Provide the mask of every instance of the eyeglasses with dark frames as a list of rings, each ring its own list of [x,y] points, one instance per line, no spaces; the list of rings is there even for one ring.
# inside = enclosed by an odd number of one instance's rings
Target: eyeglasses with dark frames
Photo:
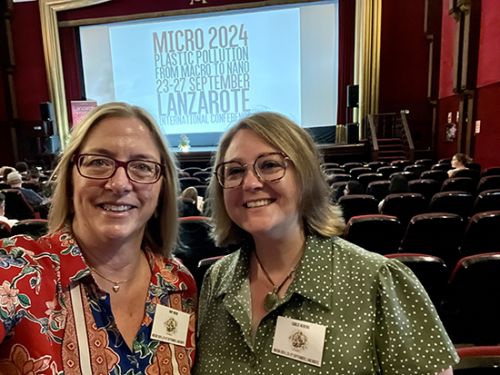
[[[285,175],[290,158],[281,152],[271,152],[269,153],[261,154],[254,160],[253,167],[254,173],[261,182],[276,182],[282,179]],[[243,163],[235,160],[221,163],[216,166],[215,171],[219,184],[225,189],[232,189],[241,186],[248,171],[248,164]]]
[[[99,180],[112,178],[119,167],[123,167],[128,178],[134,182],[144,184],[151,184],[157,182],[164,173],[164,166],[157,162],[146,160],[131,160],[124,162],[105,155],[97,154],[76,154],[73,158],[79,173],[82,177]]]

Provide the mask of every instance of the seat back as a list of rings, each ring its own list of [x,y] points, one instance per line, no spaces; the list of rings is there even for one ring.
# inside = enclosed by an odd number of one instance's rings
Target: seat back
[[[442,259],[451,271],[458,260],[461,258],[459,248],[463,238],[465,226],[464,221],[461,216],[451,213],[422,213],[414,216],[410,221],[403,236],[400,247],[400,252],[415,252],[433,255]]]
[[[359,167],[363,167],[364,166],[363,163],[359,162],[347,162],[341,165],[341,166],[346,172],[350,172],[351,169]]]
[[[9,224],[5,222],[0,221],[0,239],[8,237],[12,236],[11,235],[11,228]]]
[[[435,169],[437,170],[427,170],[422,172],[420,176],[421,179],[431,179],[435,180],[439,182],[441,187],[442,182],[448,178],[448,175],[446,171]]]
[[[485,375],[500,374],[500,345],[492,345],[490,346],[471,346],[457,347],[456,349],[461,361],[453,367],[453,371],[454,375]]]
[[[500,166],[493,166],[495,167],[490,167],[485,169],[481,174],[481,177],[489,176],[494,175],[500,176]]]
[[[450,313],[450,319],[447,327],[453,342],[458,343],[468,342],[478,345],[497,345],[500,341],[500,305],[499,301],[500,291],[500,253],[487,253],[462,258],[457,264],[450,278],[447,299],[447,308]]]
[[[205,171],[201,171],[197,172],[193,172],[192,177],[198,178],[201,181],[208,184],[208,180],[212,177],[213,174],[211,172]]]
[[[424,196],[418,193],[394,193],[386,196],[382,202],[380,209],[380,213],[387,215],[397,216],[400,221],[405,229],[410,220],[413,216],[423,212],[425,209],[425,200]]]
[[[396,253],[394,254],[387,254],[386,257],[398,260],[410,268],[417,277],[422,285],[425,289],[436,308],[440,311],[442,303],[446,290],[449,272],[448,267],[442,259],[436,256],[420,253]]]
[[[370,173],[372,172],[371,168],[367,167],[357,167],[350,169],[349,174],[350,174],[352,179],[357,179],[358,176],[362,174]]]
[[[464,256],[489,252],[500,252],[500,211],[487,211],[485,212],[477,213],[471,217],[466,228],[463,241],[461,247],[461,251]]]
[[[426,202],[430,202],[431,198],[440,190],[441,184],[439,181],[431,179],[415,179],[417,180],[412,180],[408,182],[410,192],[413,192],[422,194],[426,200]]]
[[[365,190],[370,182],[383,180],[383,175],[378,173],[364,173],[357,176],[357,180],[362,184]]]
[[[202,259],[220,255],[224,255],[228,253],[228,249],[224,248],[220,248],[216,246],[210,235],[211,226],[209,222],[209,218],[201,216],[193,216],[189,217],[182,217],[178,219],[179,225],[179,236],[180,242],[172,253],[181,260],[192,273],[196,272],[198,262]]]
[[[412,172],[416,174],[418,179],[419,176],[420,178],[421,173],[425,171],[426,169],[427,168],[423,165],[413,164],[414,165],[409,165],[404,168],[404,171]]]
[[[187,168],[183,168],[182,171],[187,173],[191,176],[193,176],[194,173],[203,171],[204,170],[200,167],[185,167]]]
[[[183,190],[191,186],[201,185],[203,184],[201,180],[199,178],[193,177],[180,177],[179,180],[181,190]]]
[[[456,171],[453,175],[455,177],[467,177],[472,178],[475,184],[479,181],[480,173],[479,171],[474,169],[470,169],[466,168],[467,169],[461,169]]]
[[[351,195],[343,196],[339,198],[338,203],[342,209],[343,215],[346,222],[348,222],[351,217],[360,215],[373,214],[378,214],[378,202],[373,196],[365,194],[353,194]]]
[[[454,177],[446,179],[443,183],[441,187],[441,191],[464,191],[469,193],[474,194],[476,189],[475,181],[469,177]]]
[[[401,169],[393,165],[389,165],[391,166],[383,166],[377,169],[377,173],[379,173],[383,175],[385,180],[386,179],[389,180],[391,175],[394,173],[402,171],[401,170]]]
[[[369,183],[366,190],[366,193],[373,196],[378,200],[376,201],[380,201],[383,199],[389,194],[389,190],[390,182],[389,180],[382,180],[378,181],[374,181]]]
[[[434,163],[432,159],[426,158],[422,159],[419,159],[414,162],[415,165],[420,165],[425,167],[425,170],[430,169],[433,164]]]
[[[35,218],[35,212],[33,208],[24,197],[20,191],[16,189],[5,189],[1,191],[5,196],[5,216],[11,219],[16,219],[20,220],[29,219]]]
[[[344,238],[348,241],[362,247],[367,250],[381,254],[393,253],[397,251],[403,233],[403,229],[400,222],[396,217],[386,215],[375,214],[371,215],[352,216],[347,224],[344,233]]]
[[[21,220],[14,224],[11,229],[11,234],[14,235],[23,234],[34,238],[38,238],[48,233],[48,220],[44,219],[24,219],[26,220]]]
[[[477,193],[479,193],[486,190],[499,189],[500,189],[500,175],[493,175],[489,176],[485,176],[480,179],[477,186]]]
[[[474,199],[472,194],[467,192],[455,191],[438,192],[432,197],[428,207],[427,211],[432,212],[442,212],[455,213],[461,216],[464,220],[468,220],[468,217],[471,211]]]
[[[447,172],[447,171],[451,169],[451,163],[438,163],[431,166],[431,170],[439,170]]]
[[[500,210],[500,189],[486,190],[479,193],[473,205],[472,214],[488,211],[496,210]]]

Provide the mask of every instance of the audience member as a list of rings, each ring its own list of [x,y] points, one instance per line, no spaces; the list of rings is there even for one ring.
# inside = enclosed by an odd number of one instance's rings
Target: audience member
[[[403,193],[411,192],[410,191],[410,190],[407,178],[403,175],[399,173],[393,173],[395,174],[391,175],[390,182],[388,190],[388,194]],[[385,198],[379,202],[378,206],[379,212],[384,204]]]
[[[0,241],[1,312],[0,317],[0,374],[189,374],[195,357],[195,314],[197,295],[194,279],[184,266],[170,255],[177,236],[177,182],[174,161],[164,140],[164,136],[152,117],[142,109],[122,103],[108,103],[93,109],[74,131],[56,169],[57,179],[49,220],[49,234],[36,240],[21,235]]]
[[[19,221],[15,219],[10,219],[5,216],[5,207],[6,201],[5,203],[6,198],[4,194],[0,192],[0,221],[5,222],[11,227],[16,223]]]
[[[355,180],[352,180],[347,182],[346,187],[345,185],[343,193],[344,195],[357,194],[364,194],[365,191],[363,186],[359,181]]]
[[[29,175],[29,167],[27,163],[23,161],[19,161],[15,164],[14,168],[21,174],[24,179],[27,179]]]
[[[22,187],[22,177],[20,173],[15,170],[7,175],[7,182],[12,189],[18,189],[22,194],[28,203],[32,206],[35,211],[37,211],[39,207],[46,203],[43,197],[36,193],[34,190]]]
[[[452,169],[448,170],[448,177],[450,178],[454,176],[456,172],[463,169],[467,169],[467,164],[471,163],[473,161],[470,157],[463,153],[456,153],[452,158],[451,163]]]
[[[275,113],[254,113],[229,129],[220,141],[215,161],[217,179],[210,179],[209,196],[213,201],[212,209],[213,235],[218,246],[242,243],[239,250],[222,258],[210,268],[205,276],[200,296],[197,350],[198,354],[193,374],[276,374],[452,374],[451,368],[459,359],[433,305],[423,287],[409,269],[399,262],[365,250],[340,238],[345,226],[339,208],[330,203],[330,189],[320,168],[321,160],[319,151],[308,132],[287,118]]]
[[[2,178],[3,182],[7,183],[7,177],[10,173],[15,171],[15,169],[11,167],[7,166],[6,165],[3,169]]]
[[[183,217],[190,216],[197,216],[201,215],[201,213],[197,206],[198,202],[198,193],[196,188],[191,186],[186,188],[181,194],[179,201],[179,216]]]

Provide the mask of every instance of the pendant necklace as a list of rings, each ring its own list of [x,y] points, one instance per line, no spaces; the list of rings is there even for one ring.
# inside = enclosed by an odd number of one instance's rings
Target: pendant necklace
[[[258,264],[261,269],[266,277],[273,287],[273,289],[266,294],[264,301],[264,309],[268,312],[275,308],[278,304],[280,299],[279,297],[279,293],[284,284],[292,277],[296,270],[296,268],[300,262],[300,258],[296,265],[293,267],[280,284],[276,285],[273,281],[268,273],[263,266],[256,251],[254,251],[255,256]]]
[[[112,288],[113,292],[117,293],[120,289],[121,284],[123,284],[129,281],[130,279],[125,280],[121,281],[114,281],[106,277],[98,271],[93,267],[91,267],[89,268],[99,276],[105,280],[113,284]]]

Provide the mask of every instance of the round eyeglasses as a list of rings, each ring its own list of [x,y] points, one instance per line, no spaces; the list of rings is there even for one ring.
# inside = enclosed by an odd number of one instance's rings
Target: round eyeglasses
[[[130,160],[126,162],[120,161],[110,157],[98,154],[81,154],[73,156],[79,173],[82,177],[92,179],[107,179],[111,178],[119,167],[123,167],[127,176],[131,181],[144,184],[151,184],[157,182],[164,173],[163,165],[159,163],[147,160]]]
[[[253,162],[253,170],[258,179],[263,182],[275,182],[281,180],[285,175],[289,159],[286,155],[280,152],[273,152],[262,154]],[[245,164],[239,161],[228,161],[217,165],[215,171],[219,184],[225,189],[229,189],[236,188],[242,185],[244,179],[248,171],[248,164]]]

